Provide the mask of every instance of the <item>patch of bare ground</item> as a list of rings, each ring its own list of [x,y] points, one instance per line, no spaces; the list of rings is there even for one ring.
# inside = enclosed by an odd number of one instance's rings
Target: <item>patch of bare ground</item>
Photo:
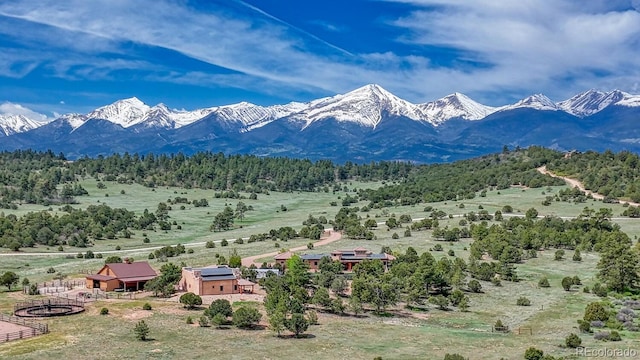
[[[147,310],[128,310],[122,317],[127,320],[133,320],[135,321],[143,319],[148,317],[152,315],[152,312]]]

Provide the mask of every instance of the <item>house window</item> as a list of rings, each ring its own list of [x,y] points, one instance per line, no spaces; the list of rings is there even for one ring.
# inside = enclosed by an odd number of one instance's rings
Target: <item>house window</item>
[[[318,264],[318,262],[316,261],[314,261],[314,266],[317,266]]]
[[[220,288],[221,293],[222,292],[224,288],[225,287],[221,285]]]
[[[234,291],[237,291],[237,285],[234,285]]]

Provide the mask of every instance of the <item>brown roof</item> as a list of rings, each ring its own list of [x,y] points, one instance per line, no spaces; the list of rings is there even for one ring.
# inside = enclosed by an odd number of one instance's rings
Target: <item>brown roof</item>
[[[256,285],[256,284],[248,280],[244,279],[239,279],[238,281],[238,285],[241,286],[252,286]]]
[[[151,267],[148,262],[140,261],[142,262],[124,263],[114,263],[106,264],[105,267],[109,267],[113,272],[118,279],[137,278],[147,278],[147,280],[156,277],[157,273]]]

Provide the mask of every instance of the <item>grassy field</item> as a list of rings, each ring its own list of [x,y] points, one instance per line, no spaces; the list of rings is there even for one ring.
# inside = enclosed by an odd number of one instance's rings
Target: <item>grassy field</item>
[[[482,282],[483,294],[472,294],[469,312],[430,310],[416,313],[399,307],[392,317],[378,317],[368,313],[360,317],[320,314],[320,324],[309,329],[310,337],[303,339],[280,339],[268,330],[248,330],[203,328],[185,323],[186,316],[200,317],[202,311],[186,311],[178,304],[151,298],[132,301],[102,301],[90,305],[84,314],[47,320],[52,333],[40,337],[0,345],[0,358],[25,359],[58,358],[127,359],[208,359],[214,357],[233,359],[313,358],[318,359],[371,359],[379,355],[386,359],[442,359],[446,353],[459,353],[471,359],[521,359],[526,348],[533,346],[553,355],[574,358],[575,351],[563,347],[565,337],[570,333],[578,333],[576,320],[582,317],[585,305],[599,299],[578,289],[567,293],[560,285],[562,277],[578,275],[585,286],[593,286],[598,255],[582,252],[583,262],[571,262],[572,251],[567,251],[564,261],[553,261],[553,251],[539,252],[538,257],[517,265],[518,274],[522,281],[497,287],[488,282]],[[81,207],[101,203],[114,207],[124,207],[140,213],[146,209],[154,212],[159,202],[178,196],[194,199],[206,198],[211,206],[204,208],[195,208],[188,204],[183,211],[175,204],[169,215],[184,229],[149,233],[150,244],[142,244],[143,233],[139,232],[131,239],[101,240],[90,250],[96,252],[112,251],[117,244],[130,251],[118,254],[144,260],[150,251],[145,247],[182,243],[195,251],[170,260],[192,266],[215,265],[215,253],[227,257],[234,249],[243,257],[277,250],[273,241],[235,244],[231,240],[283,226],[291,226],[298,229],[309,214],[333,218],[339,207],[330,206],[330,201],[338,201],[344,193],[273,193],[243,202],[254,207],[239,229],[218,233],[209,232],[210,219],[228,203],[234,208],[238,200],[213,199],[213,191],[159,188],[154,191],[140,186],[107,183],[107,189],[97,189],[94,180],[84,180],[83,185],[92,195],[79,198]],[[532,207],[536,207],[541,215],[576,216],[587,206],[592,208],[611,207],[616,218],[623,210],[622,206],[592,201],[580,204],[555,202],[548,206],[540,205],[546,195],[553,194],[563,187],[544,189],[511,189],[487,192],[487,196],[463,201],[390,208],[386,211],[375,209],[362,214],[383,223],[390,214],[407,214],[416,219],[428,216],[424,206],[431,206],[455,217],[441,221],[442,225],[457,226],[462,214],[482,208],[492,213],[506,205],[512,205],[515,214],[522,214]],[[71,276],[98,270],[104,259],[67,259],[54,249],[36,248],[33,252],[50,251],[54,256],[0,257],[0,272],[11,270],[34,281],[50,280],[51,275],[45,272],[50,267]],[[324,247],[317,247],[307,252],[320,253],[363,246],[377,253],[383,245],[403,253],[410,245],[420,252],[429,251],[436,244],[430,231],[413,232],[411,237],[403,237],[404,229],[387,230],[383,224],[375,231],[376,239],[370,241],[343,239]],[[581,335],[584,346],[596,348],[638,348],[639,334],[622,331],[623,342],[605,343],[594,340],[592,336]],[[467,259],[470,239],[450,244],[439,242],[445,247],[443,252],[433,252],[435,257],[446,256],[450,248],[457,256]],[[151,329],[151,341],[136,341],[131,328],[143,317]],[[0,293],[0,312],[10,313],[14,303],[25,296],[18,292]],[[640,222],[636,219],[615,219],[632,238],[640,234]],[[522,329],[521,333],[491,333],[491,326],[499,318],[512,329]],[[206,249],[203,241],[229,239],[229,246]],[[307,244],[308,238],[279,243],[281,249]],[[536,284],[542,276],[548,277],[552,287],[540,290]],[[528,307],[516,306],[516,299],[521,296],[529,298],[533,304]],[[44,209],[37,206],[23,206],[16,213]],[[89,249],[65,248],[64,252],[72,255]],[[110,315],[99,315],[100,307],[109,307]],[[141,310],[147,300],[154,308],[150,311]],[[350,188],[368,186],[355,182]],[[391,239],[394,232],[398,233],[400,239]],[[163,264],[151,261],[155,268]],[[281,204],[288,209],[280,212]]]

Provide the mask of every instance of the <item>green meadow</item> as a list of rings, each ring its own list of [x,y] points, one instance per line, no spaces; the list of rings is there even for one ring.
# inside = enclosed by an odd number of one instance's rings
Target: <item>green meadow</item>
[[[564,347],[564,338],[571,333],[579,333],[576,321],[582,317],[586,304],[601,299],[582,290],[583,286],[592,286],[596,281],[598,254],[582,252],[582,262],[571,261],[572,251],[568,250],[563,260],[554,261],[554,250],[538,252],[537,257],[516,265],[520,282],[503,282],[501,287],[482,281],[483,294],[469,293],[470,307],[468,312],[438,310],[434,307],[419,311],[410,310],[400,305],[391,312],[392,316],[378,317],[368,311],[358,317],[319,313],[319,325],[310,326],[307,339],[277,338],[269,329],[249,330],[204,328],[186,323],[187,316],[200,317],[203,310],[188,311],[174,300],[148,298],[133,300],[107,300],[89,304],[85,313],[74,316],[46,319],[52,333],[30,339],[0,344],[0,358],[23,359],[61,358],[122,359],[272,359],[280,358],[351,359],[442,359],[446,353],[458,353],[469,359],[522,359],[526,349],[533,346],[551,355],[577,359],[576,350]],[[209,207],[194,207],[190,204],[172,205],[168,219],[182,227],[173,226],[169,231],[138,231],[129,239],[99,240],[90,248],[64,247],[63,251],[41,246],[20,251],[49,255],[0,256],[0,273],[12,271],[33,281],[50,281],[53,274],[45,272],[51,267],[71,278],[81,278],[84,273],[98,271],[105,259],[77,259],[76,254],[88,251],[145,260],[154,247],[181,244],[194,251],[168,260],[196,267],[215,264],[217,254],[227,257],[234,251],[243,256],[257,255],[308,244],[310,239],[301,239],[234,244],[234,240],[286,226],[299,230],[308,215],[333,219],[340,208],[340,199],[355,189],[381,185],[377,183],[344,183],[349,192],[303,192],[258,194],[258,200],[241,199],[253,208],[231,231],[213,232],[209,230],[213,217],[227,205],[235,209],[238,199],[214,198],[215,191],[163,187],[152,189],[140,186],[105,182],[107,189],[98,189],[94,179],[85,179],[81,184],[91,195],[77,198],[80,202],[72,206],[82,208],[94,204],[104,204],[118,208],[123,207],[140,214],[146,209],[155,211],[159,203],[178,196],[191,200],[208,199]],[[401,253],[411,246],[419,253],[431,250],[435,257],[447,256],[450,249],[459,257],[468,260],[470,239],[452,243],[436,242],[430,231],[413,231],[410,237],[404,237],[404,228],[388,230],[383,222],[390,216],[410,215],[413,220],[428,217],[425,207],[441,210],[451,215],[440,221],[441,226],[458,226],[463,214],[483,209],[492,214],[506,205],[514,207],[513,215],[521,215],[534,206],[541,214],[575,218],[588,206],[594,209],[611,207],[616,222],[634,239],[640,234],[640,220],[619,217],[624,206],[590,200],[585,203],[554,202],[547,207],[541,204],[547,195],[552,195],[564,187],[530,189],[514,188],[498,191],[488,191],[485,197],[477,196],[473,199],[378,209],[359,213],[363,219],[372,218],[381,224],[374,230],[375,238],[369,241],[343,238],[326,246],[317,246],[305,252],[320,253],[363,246],[377,253],[384,246]],[[598,342],[590,335],[580,335],[583,346],[594,348],[638,348],[639,334],[621,330],[622,342]],[[15,302],[30,297],[19,292],[0,292],[0,312],[10,313]],[[143,318],[151,329],[149,341],[137,341],[132,331],[135,323]],[[20,206],[19,210],[4,212],[19,215],[31,211],[49,211],[56,215],[61,213],[58,207]],[[584,284],[568,292],[559,285],[564,276],[578,276]],[[492,332],[492,326],[498,318],[513,331],[506,333]],[[516,306],[516,300],[523,295],[531,300],[531,307]],[[551,288],[538,288],[537,282],[543,275],[549,279]],[[101,307],[109,308],[109,316],[98,315]],[[216,248],[205,248],[206,241],[216,241]],[[154,308],[149,311],[141,310],[146,301]],[[159,268],[163,263],[150,259],[152,266]],[[443,245],[443,251],[432,251],[436,244]],[[218,242],[227,238],[229,245],[224,247]],[[150,243],[142,243],[145,236],[150,239]],[[267,325],[264,314],[261,324]],[[368,205],[363,202],[351,206]],[[394,231],[400,238],[393,239]]]

